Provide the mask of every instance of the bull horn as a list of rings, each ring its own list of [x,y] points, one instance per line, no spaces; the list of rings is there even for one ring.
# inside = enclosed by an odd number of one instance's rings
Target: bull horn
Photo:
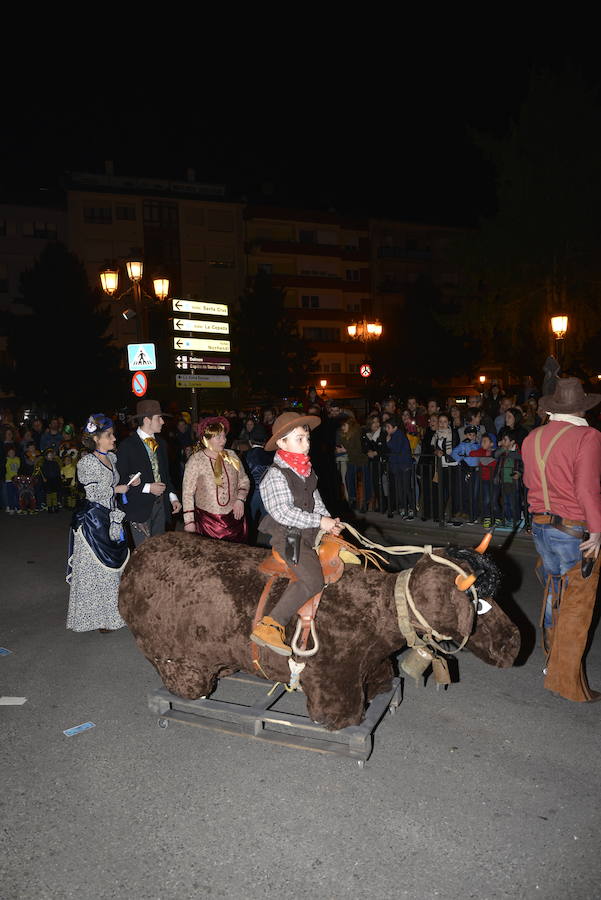
[[[472,574],[468,575],[458,574],[455,579],[455,583],[457,587],[460,591],[466,591],[473,585],[476,580],[476,575]]]
[[[480,544],[475,548],[475,552],[482,554],[486,552],[492,539],[492,532],[487,532],[484,536]]]

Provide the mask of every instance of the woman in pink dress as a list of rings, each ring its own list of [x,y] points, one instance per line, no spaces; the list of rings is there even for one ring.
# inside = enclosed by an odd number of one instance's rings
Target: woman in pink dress
[[[234,451],[225,449],[226,437],[230,427],[226,418],[218,416],[202,419],[197,426],[199,441],[185,466],[183,485],[184,526],[186,531],[209,537],[243,543],[247,542],[247,524],[244,505],[251,485],[240,459]]]

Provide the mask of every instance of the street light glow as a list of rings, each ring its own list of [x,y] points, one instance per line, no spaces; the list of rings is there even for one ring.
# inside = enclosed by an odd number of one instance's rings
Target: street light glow
[[[551,316],[551,328],[557,340],[562,339],[567,331],[568,327],[568,315]]]
[[[115,294],[118,288],[119,274],[118,270],[114,269],[106,269],[100,273],[100,277],[102,289],[107,295],[112,296]]]
[[[168,278],[162,277],[157,277],[153,279],[153,283],[155,294],[158,300],[165,300],[169,294],[169,290],[170,282]]]
[[[130,260],[126,262],[126,265],[128,276],[132,282],[137,282],[141,281],[143,274],[143,262],[138,259],[134,260]]]

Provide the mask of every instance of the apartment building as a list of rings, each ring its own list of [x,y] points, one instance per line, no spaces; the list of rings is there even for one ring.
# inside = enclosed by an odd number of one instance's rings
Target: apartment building
[[[140,255],[144,261],[146,289],[151,293],[150,280],[154,274],[165,274],[170,280],[170,295],[182,298],[212,300],[233,305],[243,289],[244,270],[242,204],[228,201],[224,185],[199,184],[190,169],[187,182],[113,175],[110,164],[105,174],[73,173],[66,183],[68,230],[68,246],[84,261],[91,284],[99,284],[99,272],[108,265],[119,265],[121,274],[120,292],[128,286],[123,262],[133,255]],[[113,303],[113,336],[120,347],[136,339],[136,322],[122,318],[123,304]]]
[[[285,290],[285,305],[301,336],[309,342],[317,357],[314,380],[327,379],[327,393],[334,396],[357,391],[361,384],[359,369],[365,355],[362,345],[349,338],[347,326],[364,312],[371,313],[371,282],[368,221],[348,219],[334,213],[249,205],[245,211],[245,244],[247,277],[251,281],[260,270],[271,274],[274,285]]]

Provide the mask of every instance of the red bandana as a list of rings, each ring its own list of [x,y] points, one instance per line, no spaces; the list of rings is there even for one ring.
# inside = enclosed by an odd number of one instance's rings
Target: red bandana
[[[276,456],[283,460],[286,463],[299,475],[306,478],[310,473],[312,467],[310,458],[306,455],[278,449]]]

